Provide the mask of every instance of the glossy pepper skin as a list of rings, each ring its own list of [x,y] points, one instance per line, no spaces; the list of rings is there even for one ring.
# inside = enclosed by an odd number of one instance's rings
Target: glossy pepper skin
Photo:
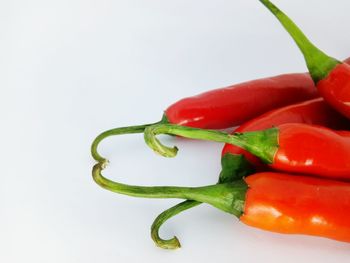
[[[350,130],[350,121],[348,120],[325,102],[321,97],[314,99],[278,108],[265,113],[253,119],[248,121],[237,128],[234,132],[242,132],[262,130],[287,123],[301,123],[319,125],[338,130]],[[247,167],[246,160],[257,169],[255,170],[266,170],[266,166],[258,158],[241,148],[231,144],[225,144],[222,151],[222,156],[228,154],[235,155],[234,162],[235,162],[236,170],[241,171],[240,166]],[[343,61],[348,64],[350,63],[350,57]],[[238,155],[244,155],[244,158],[238,158]]]
[[[255,131],[270,128],[274,126],[289,123],[301,123],[322,125],[334,129],[350,129],[350,121],[343,116],[328,105],[322,98],[318,98],[273,110],[245,123],[235,130],[235,132]],[[222,153],[222,160],[221,158],[222,169],[220,173],[219,183],[230,182],[252,174],[256,171],[265,171],[270,168],[262,162],[255,156],[241,148],[230,144],[225,144]],[[159,229],[168,219],[181,212],[199,205],[199,201],[187,200],[163,212],[155,219],[151,229],[151,235],[156,245],[163,248],[172,249],[179,247],[179,240],[174,238],[168,239],[162,239],[159,234]],[[348,131],[337,131],[338,134],[349,135]]]
[[[318,97],[319,95],[308,73],[294,73],[256,80],[210,91],[191,97],[183,99],[171,105],[164,111],[163,118],[156,123],[114,128],[103,132],[96,137],[91,146],[91,155],[97,161],[106,165],[109,161],[100,155],[97,150],[100,143],[105,139],[111,136],[129,134],[142,133],[147,126],[158,124],[174,124],[191,127],[200,128],[219,129],[233,127],[251,118],[278,107]]]
[[[240,218],[242,223],[258,228],[279,233],[294,234],[302,234],[325,237],[341,241],[350,242],[350,184],[333,180],[320,179],[302,176],[266,172],[250,176],[244,179],[249,187],[246,196],[243,214]]]
[[[350,132],[343,131],[337,132],[322,126],[318,126],[296,123],[284,124],[268,129],[258,131],[229,134],[224,132],[179,126],[170,124],[156,125],[146,128],[144,135],[145,141],[149,147],[159,154],[165,157],[175,157],[178,151],[177,147],[169,147],[162,145],[156,137],[159,134],[177,135],[187,138],[229,143],[240,147],[248,151],[256,156],[273,169],[286,172],[309,174],[326,178],[333,178],[350,180]]]
[[[350,121],[332,108],[321,98],[314,99],[273,110],[245,123],[235,130],[235,132],[241,132],[262,130],[286,123],[296,123],[315,124],[325,126],[334,129],[346,129],[350,130]],[[252,174],[256,171],[265,171],[269,169],[259,158],[251,154],[247,151],[234,145],[226,143],[223,149],[221,162],[222,168],[219,179],[219,183],[230,182]],[[179,246],[178,240],[174,238],[170,239],[165,239],[160,238],[159,231],[160,227],[170,218],[177,214],[200,204],[200,202],[187,200],[161,213],[155,220],[151,228],[151,235],[156,245],[165,248],[175,248]],[[337,131],[337,133],[345,136],[349,136],[349,131]]]
[[[345,131],[338,133],[332,130],[322,127],[318,127],[306,125],[301,125],[285,124],[278,127],[279,132],[278,141],[279,147],[275,154],[273,162],[270,166],[274,169],[291,172],[296,172],[317,175],[321,175],[328,178],[350,179],[350,132]]]
[[[298,46],[304,57],[311,76],[322,97],[334,108],[345,116],[350,119],[350,66],[345,63],[342,63],[336,59],[329,56],[315,46],[309,40],[290,18],[276,6],[268,0],[260,0],[261,3],[267,7],[293,39]]]
[[[165,115],[169,123],[199,128],[222,129],[236,126],[257,116],[270,110],[295,103],[314,98],[319,96],[312,81],[309,74],[303,73],[297,73],[295,74],[288,74],[246,82],[206,92],[193,97],[185,98],[168,107],[165,111]]]
[[[350,119],[350,65],[343,63],[334,68],[326,78],[322,80],[317,83],[317,87],[319,91],[322,96],[331,106],[335,108],[345,116]]]
[[[151,186],[145,186],[127,185],[112,181],[101,175],[101,164],[97,163],[93,169],[93,177],[96,183],[107,190],[117,193],[135,197],[152,198],[174,198],[189,199],[188,208],[193,207],[194,202],[204,202],[233,215],[240,219],[244,224],[261,229],[279,233],[294,234],[301,234],[325,237],[341,241],[350,242],[350,182],[344,182],[299,175],[269,172],[258,173],[245,178],[229,182],[199,187]],[[176,248],[181,247],[178,240],[175,236],[164,248]],[[166,220],[179,212],[176,206],[164,215]]]
[[[266,129],[283,124],[290,123],[301,123],[319,125],[338,130],[350,130],[350,121],[333,109],[321,98],[315,99],[291,105],[274,110],[273,110],[247,122],[239,127],[233,132],[239,132],[256,131]],[[222,151],[222,157],[226,154],[237,155],[244,155],[245,159],[249,161],[257,170],[266,170],[267,167],[256,157],[243,149],[234,145],[226,143]],[[241,162],[243,160],[235,158]]]

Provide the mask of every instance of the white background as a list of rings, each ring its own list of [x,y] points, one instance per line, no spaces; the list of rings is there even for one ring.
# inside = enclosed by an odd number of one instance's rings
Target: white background
[[[60,0],[0,1],[0,69],[1,171],[0,194],[0,262],[146,262],[350,262],[350,244],[325,239],[301,236],[288,236],[260,231],[243,225],[230,215],[205,205],[186,212],[169,221],[161,230],[161,235],[168,238],[176,234],[184,246],[178,251],[167,251],[155,247],[149,235],[150,225],[157,214],[179,201],[138,199],[119,195],[103,190],[94,183],[91,177],[91,168],[94,163],[89,152],[90,143],[99,132],[113,127],[158,121],[166,107],[181,98],[219,87],[266,76],[306,70],[303,59],[295,45],[270,13],[256,0],[178,0],[174,1],[156,0]],[[177,158],[166,159],[156,155],[145,146],[141,135],[131,135],[105,140],[99,150],[112,161],[105,175],[115,180],[142,185],[174,185],[195,186],[215,183],[218,178],[221,144],[170,139],[167,143],[175,143],[181,148]],[[324,1],[314,0],[274,1],[292,17],[315,43],[328,53],[340,59],[350,56],[350,2],[346,0]]]

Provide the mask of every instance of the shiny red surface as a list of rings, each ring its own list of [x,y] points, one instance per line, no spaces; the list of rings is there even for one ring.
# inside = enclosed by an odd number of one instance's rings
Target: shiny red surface
[[[302,234],[320,236],[342,241],[350,242],[350,183],[301,176],[267,172],[253,175],[246,178],[245,180],[249,186],[246,197],[244,212],[240,219],[245,224],[262,229],[275,232],[293,234]]]
[[[350,129],[350,121],[348,120],[325,103],[323,99],[320,98],[284,107],[279,109],[273,110],[247,122],[234,131],[236,132],[255,131],[269,128],[287,123],[301,123],[322,125],[334,129]],[[265,167],[259,159],[243,149],[231,144],[225,144],[221,154],[223,155],[227,153],[236,154],[244,154],[247,159],[256,167],[259,169],[263,169]]]
[[[255,80],[207,92],[191,97],[182,99],[169,107],[165,112],[170,123],[193,127],[202,128],[221,129],[236,126],[261,114],[276,108],[317,97],[318,94],[311,79],[308,74],[290,74],[282,75],[270,78]]]
[[[274,169],[282,171],[302,173],[331,178],[350,179],[350,132],[343,131],[339,133],[324,127],[301,124],[285,124],[279,126],[279,148],[274,157],[274,161],[270,166]]]
[[[350,119],[350,65],[343,63],[334,68],[331,72],[326,79],[324,79],[318,82],[317,87],[320,93],[325,100],[333,107],[345,116]]]

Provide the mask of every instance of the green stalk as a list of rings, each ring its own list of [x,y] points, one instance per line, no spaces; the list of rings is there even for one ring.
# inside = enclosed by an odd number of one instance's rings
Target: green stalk
[[[278,128],[273,128],[262,131],[242,133],[236,133],[232,135],[224,132],[186,127],[169,124],[160,124],[147,127],[144,133],[146,143],[157,153],[166,157],[173,157],[177,155],[178,147],[168,147],[161,144],[155,135],[162,134],[177,135],[182,137],[228,143],[234,144],[243,148],[258,156],[267,163],[272,163],[275,154],[278,148]],[[201,204],[201,200],[197,199],[185,201],[161,213],[154,221],[151,227],[151,236],[155,243],[160,247],[168,249],[175,249],[180,247],[180,242],[176,236],[167,240],[160,238],[159,233],[160,226],[169,219],[183,211]],[[244,176],[250,173],[252,169],[247,162],[242,161],[243,156],[237,155],[226,154],[222,159],[223,170],[220,174],[219,183],[217,186],[224,185],[240,176]]]
[[[176,198],[193,200],[209,204],[219,209],[237,216],[238,217],[242,214],[247,186],[245,182],[241,180],[230,183],[200,187],[186,187],[164,186],[150,186],[152,187],[129,185],[112,181],[104,177],[101,173],[103,168],[101,163],[97,163],[93,168],[92,175],[96,183],[102,187],[113,192],[135,197],[152,198]]]
[[[309,71],[312,78],[316,84],[321,80],[327,77],[332,70],[341,62],[327,55],[313,44],[310,41],[292,20],[276,6],[268,0],[260,0],[261,3],[266,6],[279,21],[296,43],[303,54]]]
[[[91,146],[91,154],[94,159],[98,162],[102,164],[103,164],[103,168],[108,164],[108,160],[100,155],[98,151],[98,147],[101,142],[102,141],[108,137],[112,136],[129,134],[142,133],[145,129],[147,127],[151,125],[169,123],[165,115],[164,114],[161,120],[161,121],[155,123],[149,124],[139,125],[135,126],[121,127],[116,128],[105,131],[98,135],[94,140]]]
[[[169,219],[178,214],[184,211],[199,205],[203,203],[196,201],[190,200],[186,200],[166,210],[159,215],[157,217],[154,221],[151,227],[151,236],[156,245],[162,248],[167,249],[176,249],[181,247],[181,245],[177,237],[175,236],[170,239],[165,240],[165,239],[160,238],[159,234],[159,230],[162,225]]]
[[[161,134],[178,135],[187,138],[212,141],[232,144],[242,148],[257,156],[264,162],[268,164],[273,163],[274,156],[278,149],[278,138],[279,130],[276,128],[267,129],[262,131],[229,134],[224,132],[218,131],[186,127],[172,124],[159,124],[157,125],[149,126],[145,129],[144,134],[145,141],[149,147],[159,154],[165,157],[172,157],[176,156],[178,149],[176,146],[171,148],[163,145],[156,137],[156,135]]]
[[[159,230],[162,225],[168,220],[178,214],[184,211],[202,204],[201,202],[190,200],[186,200],[166,210],[159,215],[154,221],[151,227],[151,236],[156,245],[162,248],[167,249],[176,249],[182,247],[177,237],[175,236],[169,239],[162,239],[159,235]],[[242,179],[243,177],[253,173],[253,169],[247,160],[245,159],[243,155],[239,155],[227,153],[221,159],[221,164],[222,168],[219,179],[218,183],[226,183],[233,182],[236,180]]]

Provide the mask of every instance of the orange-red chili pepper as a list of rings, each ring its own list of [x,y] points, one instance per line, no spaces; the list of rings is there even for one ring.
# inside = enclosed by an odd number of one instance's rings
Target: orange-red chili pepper
[[[127,185],[114,182],[102,176],[100,164],[96,164],[93,171],[93,178],[102,188],[118,193],[137,197],[160,198],[175,198],[188,199],[197,202],[205,202],[223,211],[233,214],[242,222],[250,226],[278,233],[313,235],[343,241],[350,242],[350,183],[304,176],[269,172],[260,173],[232,182],[202,187],[175,187],[165,186],[147,187]],[[175,237],[162,248],[180,248],[179,240]],[[166,220],[179,212],[176,206],[162,215]],[[195,202],[186,202],[191,206]]]
[[[276,6],[268,0],[260,0],[274,15],[294,40],[303,54],[310,73],[322,97],[338,111],[348,118],[350,118],[350,66],[335,59],[327,55],[312,44],[299,28],[295,25],[293,21]]]
[[[286,174],[275,173],[265,172],[267,173],[255,174],[244,179],[249,188],[247,192],[242,216],[240,217],[240,221],[248,225],[262,229],[275,232],[293,234],[302,234],[320,236],[342,241],[350,242],[350,184],[333,180],[328,180],[312,178],[304,176],[293,176]]]
[[[156,137],[157,134],[170,134],[182,136],[188,138],[206,140],[229,143],[243,148],[258,157],[273,169],[288,172],[310,174],[321,177],[345,179],[350,180],[350,132],[337,132],[322,126],[315,126],[304,124],[289,123],[280,125],[276,127],[260,131],[230,134],[218,131],[199,129],[168,124],[151,126],[145,129],[145,141],[154,151],[166,157],[174,157],[177,152],[177,147],[171,148],[161,144]]]

